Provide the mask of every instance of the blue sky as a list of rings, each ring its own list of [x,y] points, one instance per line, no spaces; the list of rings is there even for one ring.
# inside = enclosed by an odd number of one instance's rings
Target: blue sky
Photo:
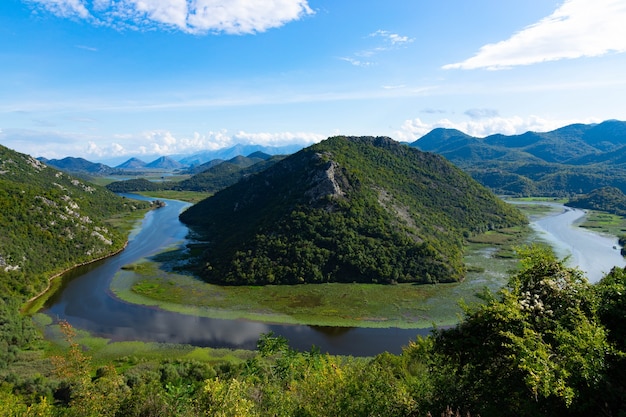
[[[478,136],[551,130],[572,123],[591,123],[609,119],[626,120],[626,1],[620,0],[231,0],[1,0],[0,9],[0,144],[24,153],[51,158],[78,156],[94,161],[131,156],[143,157],[189,153],[247,143],[281,146],[289,143],[310,144],[334,135],[386,135],[400,141],[414,141],[435,127],[451,127]]]

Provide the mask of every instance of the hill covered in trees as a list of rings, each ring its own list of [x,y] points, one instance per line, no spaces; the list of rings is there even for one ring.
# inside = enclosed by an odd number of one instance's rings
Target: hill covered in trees
[[[621,216],[626,216],[626,196],[620,189],[613,187],[604,187],[595,190],[590,193],[576,196],[568,201],[566,205],[577,208],[594,210],[607,212]]]
[[[532,132],[510,136],[499,134],[478,138],[453,129],[436,129],[409,145],[422,150],[442,155],[471,175],[475,179],[499,194],[526,196],[566,196],[576,194],[585,194],[602,187],[613,186],[626,193],[626,122],[611,120],[596,124],[573,124],[553,131],[540,133]]]
[[[119,197],[102,187],[87,183],[50,167],[34,158],[0,146],[0,247],[0,292],[5,296],[16,292],[23,298],[32,296],[45,288],[49,277],[58,272],[77,264],[90,261],[114,252],[122,248],[126,240],[125,236],[107,224],[106,220],[119,214],[145,207],[147,203],[133,202]]]
[[[499,200],[490,192],[440,156],[415,150],[385,137],[333,137],[288,157],[256,175],[250,176],[181,213],[181,220],[202,238],[209,240],[208,247],[198,263],[203,266],[198,272],[206,281],[230,284],[283,284],[333,282],[444,282],[462,279],[465,273],[462,257],[463,238],[492,229],[522,224],[526,221],[520,212]]]

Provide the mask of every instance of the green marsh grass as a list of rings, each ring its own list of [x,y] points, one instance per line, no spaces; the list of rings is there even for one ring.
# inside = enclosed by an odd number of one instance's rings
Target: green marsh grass
[[[513,247],[523,241],[529,234],[526,228],[513,228],[476,237],[469,244],[466,257],[468,268],[467,278],[461,283],[428,285],[402,284],[397,285],[328,283],[287,286],[220,286],[206,283],[194,277],[175,273],[164,263],[146,259],[138,263],[126,266],[114,277],[111,287],[113,292],[124,301],[139,304],[150,305],[181,313],[223,319],[243,319],[275,323],[349,327],[381,327],[422,328],[451,325],[457,322],[462,311],[459,305],[461,300],[466,303],[478,302],[476,295],[486,288],[495,291],[504,285],[510,272],[517,264]],[[174,251],[156,257],[160,260],[171,260],[176,257]]]

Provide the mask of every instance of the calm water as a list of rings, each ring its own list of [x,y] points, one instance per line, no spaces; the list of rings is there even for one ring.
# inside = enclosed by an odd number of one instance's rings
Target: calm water
[[[131,234],[129,245],[123,252],[106,260],[77,269],[67,274],[62,287],[48,300],[43,312],[58,320],[66,320],[75,327],[115,341],[136,340],[189,344],[200,346],[254,349],[260,335],[271,331],[287,338],[291,347],[305,351],[315,346],[327,353],[360,356],[371,356],[385,351],[397,353],[419,334],[428,334],[430,329],[406,329],[332,328],[296,325],[275,325],[243,320],[223,320],[192,316],[166,311],[153,307],[130,304],[119,300],[112,295],[109,289],[112,278],[122,266],[158,252],[161,248],[183,243],[188,229],[178,221],[178,215],[188,204],[177,201],[167,200],[167,207],[149,212],[144,219],[141,228]],[[564,210],[559,213],[534,221],[533,226],[540,236],[553,244],[561,257],[572,254],[572,261],[578,262],[581,268],[591,274],[591,280],[597,280],[614,265],[624,266],[624,260],[613,247],[618,240],[594,234],[570,225],[583,214],[577,210]]]
[[[536,220],[531,223],[539,238],[550,243],[559,258],[569,257],[568,266],[576,266],[584,272],[590,282],[597,282],[615,266],[626,267],[626,261],[620,252],[620,248],[616,237],[594,233],[586,229],[574,226],[584,217],[584,210],[575,209],[556,204],[550,204],[558,210],[552,214]]]

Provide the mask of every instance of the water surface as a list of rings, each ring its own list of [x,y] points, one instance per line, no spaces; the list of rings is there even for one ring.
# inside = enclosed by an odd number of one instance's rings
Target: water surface
[[[598,281],[615,266],[622,267],[626,266],[626,259],[621,255],[617,237],[596,233],[584,228],[577,226],[586,214],[583,210],[566,207],[562,205],[549,203],[556,210],[550,214],[531,222],[531,226],[538,234],[538,238],[544,240],[550,244],[559,258],[569,257],[567,264],[573,267],[577,267],[583,271],[590,282],[594,283]]]

